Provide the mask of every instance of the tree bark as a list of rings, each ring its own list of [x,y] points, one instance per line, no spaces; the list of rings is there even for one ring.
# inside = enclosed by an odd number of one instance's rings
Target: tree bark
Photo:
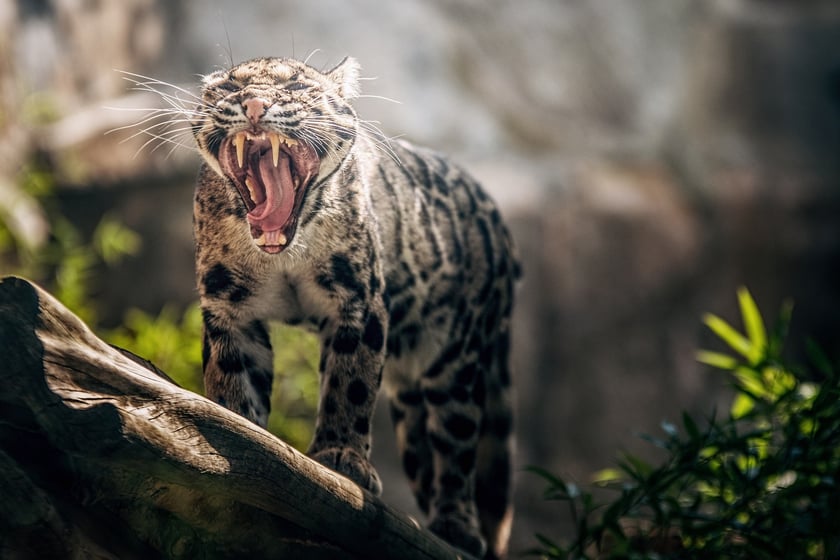
[[[100,341],[78,318],[45,291],[22,278],[8,277],[0,281],[0,473],[0,558],[304,558],[308,559],[357,558],[454,559],[465,556],[340,475],[311,460],[257,426],[202,397],[178,387],[146,361]]]

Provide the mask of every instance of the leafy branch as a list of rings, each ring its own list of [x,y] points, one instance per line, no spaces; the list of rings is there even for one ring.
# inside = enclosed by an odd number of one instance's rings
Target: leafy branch
[[[612,492],[612,500],[598,502],[594,494],[539,468],[530,469],[547,483],[545,498],[567,502],[576,533],[561,544],[539,534],[536,545],[528,554],[548,558],[767,558],[834,558],[840,554],[840,489],[837,478],[840,468],[840,377],[825,355],[812,343],[809,348],[811,367],[819,371],[819,377],[790,364],[781,356],[792,313],[792,305],[783,305],[776,327],[769,331],[749,291],[740,288],[738,296],[743,332],[712,313],[704,316],[704,322],[732,352],[699,351],[697,360],[728,372],[736,394],[726,418],[709,417],[702,426],[685,412],[680,426],[663,422],[664,437],[644,437],[665,452],[666,459],[655,467],[631,455],[623,455],[616,467],[599,471],[593,478],[594,486]]]

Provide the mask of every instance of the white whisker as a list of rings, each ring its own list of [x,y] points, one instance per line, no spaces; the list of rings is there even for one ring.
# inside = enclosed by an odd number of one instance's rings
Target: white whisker
[[[192,92],[182,87],[176,85],[143,75],[125,71],[116,70],[124,75],[126,79],[140,86],[147,86],[151,88],[154,85],[164,86],[173,89],[190,96],[197,101],[203,103],[203,99]],[[143,81],[136,80],[133,78],[138,78]],[[152,89],[158,93],[162,93],[157,90]]]
[[[307,65],[309,60],[316,54],[322,51],[320,50],[322,49],[317,48],[312,51],[309,54],[303,61],[303,65]]]
[[[402,102],[398,100],[384,96],[377,95],[371,94],[361,94],[356,97],[360,98],[364,98],[381,100],[397,104],[402,104]]]

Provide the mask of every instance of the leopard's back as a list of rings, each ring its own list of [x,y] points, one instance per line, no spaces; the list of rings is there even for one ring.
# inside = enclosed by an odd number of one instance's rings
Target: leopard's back
[[[476,500],[485,535],[499,555],[504,548],[510,527],[510,486],[513,438],[511,379],[509,368],[510,330],[514,285],[520,274],[511,237],[494,202],[468,173],[439,153],[404,142],[392,144],[392,155],[371,150],[376,162],[370,183],[386,256],[384,275],[390,316],[384,384],[390,399],[403,463],[422,508],[428,511],[436,498],[459,487],[468,488],[477,456],[483,460],[475,467]],[[430,474],[435,453],[455,457],[459,467],[452,469],[435,482]],[[462,506],[445,502],[434,506],[445,510]]]

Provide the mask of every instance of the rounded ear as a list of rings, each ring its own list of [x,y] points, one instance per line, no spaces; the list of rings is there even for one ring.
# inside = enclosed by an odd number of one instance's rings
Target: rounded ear
[[[340,95],[346,99],[351,99],[359,96],[360,92],[359,79],[360,65],[353,57],[346,57],[335,67],[325,74],[335,85]]]

